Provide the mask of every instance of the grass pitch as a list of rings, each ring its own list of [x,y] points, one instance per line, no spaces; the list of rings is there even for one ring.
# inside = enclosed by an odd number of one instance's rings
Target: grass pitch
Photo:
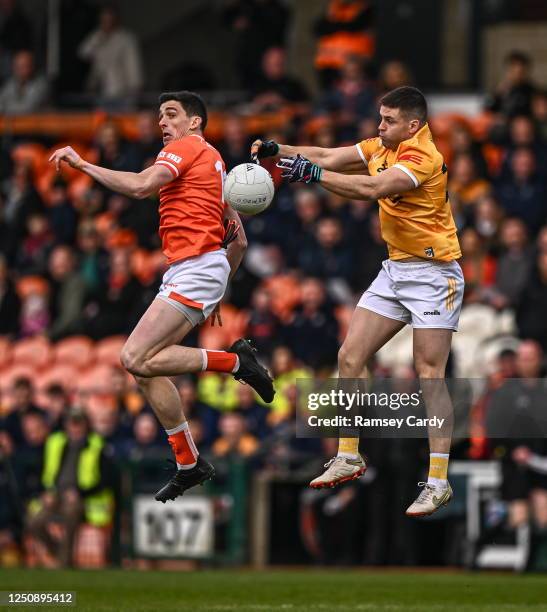
[[[0,570],[0,590],[35,591],[76,591],[76,607],[60,606],[16,607],[22,609],[104,611],[158,612],[169,611],[228,612],[351,612],[355,611],[372,612],[388,611],[393,612],[464,612],[547,611],[547,578],[541,575],[485,574],[365,570],[309,570],[296,569],[266,571],[226,570],[191,572],[143,572],[119,570],[89,571]],[[1,609],[16,609],[12,606]]]

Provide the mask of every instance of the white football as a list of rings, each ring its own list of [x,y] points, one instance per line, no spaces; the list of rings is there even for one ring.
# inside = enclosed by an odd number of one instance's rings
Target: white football
[[[243,163],[233,168],[226,177],[224,185],[224,195],[227,202],[232,208],[241,213],[247,215],[255,215],[264,211],[270,204],[274,195],[274,186],[272,178],[269,172],[259,165],[250,163]]]

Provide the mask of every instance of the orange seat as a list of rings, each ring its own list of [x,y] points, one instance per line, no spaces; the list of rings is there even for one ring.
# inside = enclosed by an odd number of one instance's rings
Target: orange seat
[[[97,365],[113,365],[120,366],[120,357],[121,351],[126,341],[126,336],[112,336],[97,342],[95,346],[95,358]]]
[[[221,307],[222,327],[216,325],[212,326],[209,319],[200,327],[199,334],[199,346],[211,350],[223,349],[229,347],[234,341],[243,336],[247,325],[248,315],[245,311],[240,311],[230,304],[223,304]]]
[[[12,345],[10,341],[7,337],[0,336],[0,370],[7,366],[11,363],[12,353]]]
[[[49,340],[41,336],[36,336],[17,341],[13,346],[12,359],[14,364],[26,364],[38,369],[44,368],[50,364],[52,355],[52,347]]]
[[[78,372],[77,368],[66,364],[59,364],[53,366],[42,372],[39,375],[34,381],[39,392],[44,392],[51,384],[59,384],[69,391],[73,390],[77,386]]]
[[[78,375],[76,386],[77,390],[81,393],[88,394],[94,394],[103,395],[111,393],[112,389],[112,364],[97,364]]]
[[[14,364],[7,368],[4,368],[0,373],[0,390],[4,393],[10,390],[15,380],[22,377],[28,378],[32,381],[34,380],[36,373],[36,369],[28,364]]]
[[[73,336],[60,341],[54,346],[55,360],[55,364],[68,364],[80,369],[88,367],[94,359],[94,343],[90,338],[83,336]]]
[[[25,162],[30,163],[34,176],[38,176],[47,165],[48,155],[46,148],[38,143],[23,143],[18,145],[13,149],[11,154],[12,158],[15,162]]]

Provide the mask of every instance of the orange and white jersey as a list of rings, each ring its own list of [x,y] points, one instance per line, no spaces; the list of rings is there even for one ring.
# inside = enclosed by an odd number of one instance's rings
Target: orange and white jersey
[[[371,177],[391,167],[399,168],[411,178],[414,184],[414,188],[404,193],[379,199],[382,238],[387,242],[390,260],[398,260],[412,256],[427,258],[439,261],[451,261],[461,257],[461,253],[447,191],[447,169],[442,156],[434,145],[427,123],[410,139],[401,142],[396,151],[383,146],[380,137],[364,140],[355,146],[367,167]]]
[[[224,236],[223,217],[224,208],[223,187],[225,172],[225,165],[218,151],[198,135],[188,135],[179,140],[168,143],[158,155],[155,164],[161,165],[169,169],[174,178],[171,182],[161,188],[159,192],[160,202],[159,211],[160,219],[159,232],[162,243],[162,248],[169,264],[219,249]]]

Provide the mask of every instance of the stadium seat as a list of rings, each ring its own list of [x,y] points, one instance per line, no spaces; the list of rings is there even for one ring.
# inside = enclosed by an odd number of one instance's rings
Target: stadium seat
[[[14,364],[0,371],[0,390],[4,393],[10,391],[13,384],[16,379],[22,377],[26,377],[32,380],[35,374],[35,368],[27,364],[23,364]]]
[[[121,351],[126,341],[126,336],[112,336],[99,341],[95,344],[95,360],[98,365],[113,365],[120,366],[120,357]]]
[[[83,336],[73,336],[57,342],[54,346],[55,364],[69,364],[79,369],[83,369],[91,365],[94,358],[94,343],[90,338]]]
[[[41,336],[35,336],[15,342],[13,346],[12,357],[13,364],[23,364],[28,365],[37,369],[45,367],[51,362],[52,352],[52,347],[49,340]]]
[[[206,321],[199,329],[199,346],[211,350],[226,348],[230,346],[233,342],[245,334],[248,318],[248,314],[244,311],[240,311],[231,305],[224,303],[221,307],[221,314],[223,323],[222,327],[216,325],[212,326],[210,320]]]
[[[34,379],[37,390],[42,393],[52,384],[61,384],[68,392],[73,391],[77,384],[78,374],[77,368],[62,362],[61,364],[57,364],[40,373],[35,373]]]
[[[111,393],[111,375],[112,377],[111,369],[113,365],[118,365],[120,364],[105,364],[97,363],[96,365],[86,370],[79,375],[76,386],[78,392],[86,394],[107,394]]]
[[[34,176],[39,176],[43,170],[47,167],[48,157],[48,153],[45,147],[37,143],[23,143],[14,147],[11,154],[14,161],[19,162],[26,161],[31,165]]]

